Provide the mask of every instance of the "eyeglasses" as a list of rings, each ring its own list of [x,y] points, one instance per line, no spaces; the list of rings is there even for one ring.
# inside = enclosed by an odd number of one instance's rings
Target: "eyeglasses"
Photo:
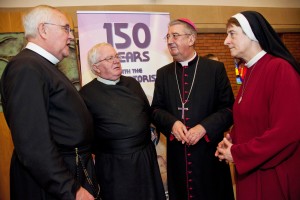
[[[58,26],[65,30],[65,32],[69,34],[69,33],[73,31],[70,27],[70,25],[66,24],[68,25],[61,25],[45,22],[42,24],[53,25]]]
[[[164,38],[166,41],[171,38],[174,38],[172,39],[177,40],[180,36],[193,35],[191,34],[182,34],[175,33],[171,34],[167,34]]]
[[[119,60],[120,58],[121,57],[117,54],[114,56],[110,56],[104,59],[100,60],[93,64],[98,64],[99,62],[106,61],[110,63],[113,63],[114,59],[115,59]]]

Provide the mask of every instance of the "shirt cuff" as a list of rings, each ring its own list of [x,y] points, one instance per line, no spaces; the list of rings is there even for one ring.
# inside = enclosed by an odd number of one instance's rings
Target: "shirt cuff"
[[[210,142],[210,140],[207,134],[206,135],[205,133],[204,138],[206,142]]]

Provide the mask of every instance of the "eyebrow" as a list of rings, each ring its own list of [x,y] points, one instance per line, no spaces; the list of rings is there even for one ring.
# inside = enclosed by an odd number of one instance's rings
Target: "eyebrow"
[[[63,23],[64,22],[60,23],[56,23],[60,25],[61,24],[63,26],[69,26],[71,25],[67,22]]]

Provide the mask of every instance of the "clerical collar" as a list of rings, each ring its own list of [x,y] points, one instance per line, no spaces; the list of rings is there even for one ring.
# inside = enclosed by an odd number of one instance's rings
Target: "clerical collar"
[[[257,61],[263,57],[266,53],[263,49],[262,51],[261,51],[252,58],[249,62],[245,63],[245,65],[248,69],[249,68],[254,65]]]
[[[194,56],[190,59],[186,61],[178,62],[183,66],[188,66],[188,63],[193,60],[194,60],[197,55],[195,51],[194,53]]]
[[[26,48],[31,50],[35,52],[48,60],[55,65],[60,61],[54,56],[50,53],[41,47],[36,44],[32,43],[33,42],[28,42],[28,45],[27,43]]]
[[[103,83],[107,85],[116,85],[120,80],[120,78],[116,80],[110,80],[104,79],[98,76],[97,79],[98,81]]]

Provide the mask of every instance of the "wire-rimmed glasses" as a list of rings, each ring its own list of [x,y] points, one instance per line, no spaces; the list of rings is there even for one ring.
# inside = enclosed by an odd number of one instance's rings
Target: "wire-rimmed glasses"
[[[116,55],[107,57],[103,59],[98,61],[95,63],[93,64],[98,64],[99,62],[106,61],[112,63],[114,63],[112,62],[116,59],[119,60],[120,58],[120,57],[117,53]]]
[[[193,35],[191,34],[185,34],[173,33],[171,34],[167,34],[164,38],[166,41],[171,38],[174,38],[172,39],[177,40],[180,36]]]
[[[60,25],[52,23],[46,22],[45,22],[42,24],[53,25],[58,26],[65,30],[65,32],[69,34],[69,33],[73,31],[70,27],[70,25],[66,24],[68,25]]]

